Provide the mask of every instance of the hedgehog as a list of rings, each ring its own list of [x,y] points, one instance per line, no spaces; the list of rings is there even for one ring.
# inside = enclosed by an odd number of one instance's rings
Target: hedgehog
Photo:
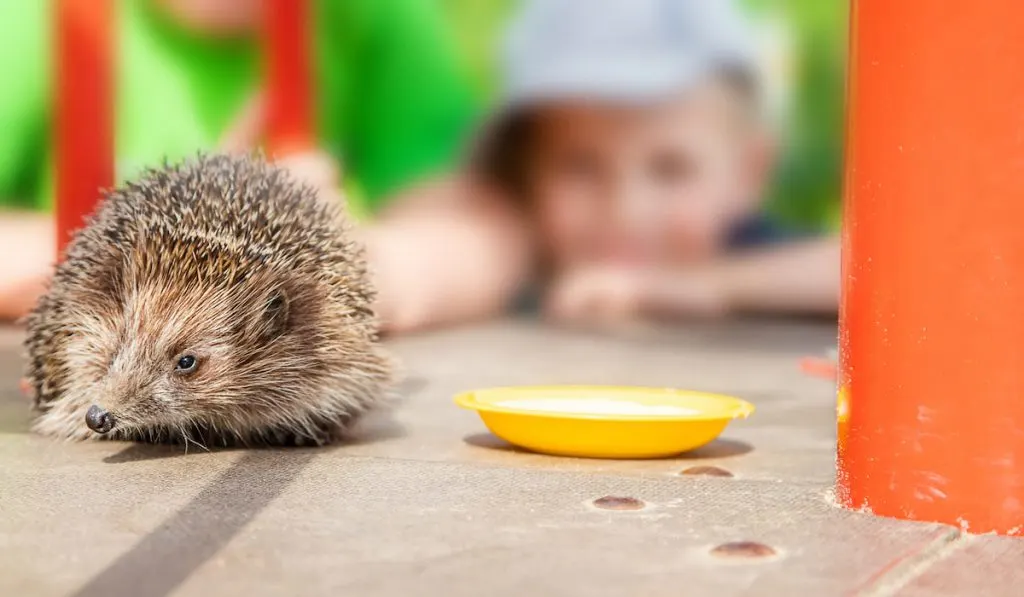
[[[380,343],[364,247],[355,240],[342,207],[318,197],[317,191],[257,155],[200,154],[179,164],[146,170],[138,179],[106,192],[95,212],[71,240],[45,294],[26,318],[27,379],[37,414],[32,428],[42,434],[70,439],[108,438],[133,441],[236,445],[322,445],[337,439],[366,410],[387,400],[393,381],[395,363]]]

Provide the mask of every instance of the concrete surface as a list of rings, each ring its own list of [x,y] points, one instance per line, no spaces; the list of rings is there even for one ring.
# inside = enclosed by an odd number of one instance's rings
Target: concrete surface
[[[822,352],[835,342],[832,327],[802,323],[742,322],[665,330],[641,329],[610,335],[552,330],[528,321],[507,321],[393,342],[407,369],[403,403],[392,413],[369,418],[348,445],[320,449],[184,452],[182,448],[101,442],[68,445],[28,434],[28,404],[18,391],[20,331],[0,328],[0,596],[52,596],[473,595],[657,596],[662,595],[1018,595],[1024,547],[1020,540],[966,536],[947,526],[893,521],[838,509],[828,499],[834,468],[834,391],[831,382],[805,377],[796,369],[799,356]],[[748,421],[733,423],[719,441],[681,458],[649,461],[608,461],[556,458],[520,452],[489,436],[476,415],[451,405],[452,394],[476,387],[526,383],[609,383],[683,387],[731,393],[755,402],[759,411]],[[633,510],[601,509],[593,501],[604,496],[634,499]],[[733,477],[680,474],[699,465]]]

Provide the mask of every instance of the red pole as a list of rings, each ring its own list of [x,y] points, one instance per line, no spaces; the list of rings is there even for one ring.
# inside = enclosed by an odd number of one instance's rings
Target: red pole
[[[264,13],[264,37],[267,92],[267,127],[266,142],[271,155],[307,149],[313,145],[315,137],[311,58],[311,20],[310,3],[306,0],[265,0]]]
[[[58,230],[58,251],[62,251],[75,229],[79,228],[98,202],[102,189],[112,186],[114,178],[113,105],[113,0],[59,0],[56,6],[56,36],[55,133],[56,215]]]
[[[1019,0],[987,0],[983,2],[937,2],[933,0],[854,0],[851,17],[851,47],[840,347],[841,361],[837,496],[842,504],[886,516],[954,524],[977,533],[1021,534],[1024,527],[1024,233],[1024,34],[1024,4]]]

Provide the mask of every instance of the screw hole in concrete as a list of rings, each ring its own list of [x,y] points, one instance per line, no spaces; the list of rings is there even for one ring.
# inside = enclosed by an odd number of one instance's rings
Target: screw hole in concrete
[[[641,510],[647,506],[642,500],[631,497],[605,496],[593,501],[593,506],[599,509],[607,510],[626,511],[630,511]]]
[[[761,543],[750,541],[740,541],[721,544],[711,549],[709,553],[713,556],[726,559],[753,559],[768,558],[776,556],[778,552],[770,546]]]
[[[689,476],[704,476],[728,478],[734,477],[733,473],[725,469],[714,466],[693,466],[680,471],[680,475]]]

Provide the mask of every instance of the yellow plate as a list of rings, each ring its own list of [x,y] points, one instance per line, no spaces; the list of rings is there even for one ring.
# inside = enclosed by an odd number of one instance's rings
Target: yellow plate
[[[579,386],[536,386],[482,389],[457,395],[455,401],[459,406],[476,411],[493,434],[513,444],[537,452],[559,455],[601,458],[653,458],[671,456],[703,446],[716,438],[732,419],[748,417],[755,409],[750,403],[730,396],[661,388]]]

